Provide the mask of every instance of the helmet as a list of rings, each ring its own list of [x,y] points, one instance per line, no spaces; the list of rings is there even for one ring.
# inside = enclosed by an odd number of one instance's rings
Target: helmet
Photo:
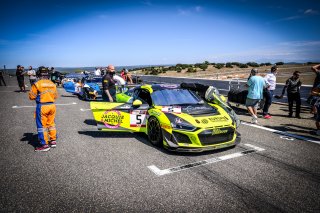
[[[128,69],[125,69],[124,72],[125,73],[127,74],[129,72]]]
[[[42,76],[44,76],[49,75],[49,71],[48,68],[44,67],[45,66],[40,66],[38,69],[39,74]]]

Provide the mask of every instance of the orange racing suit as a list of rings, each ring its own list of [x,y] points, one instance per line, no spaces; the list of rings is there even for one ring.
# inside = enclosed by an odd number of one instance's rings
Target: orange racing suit
[[[41,79],[32,85],[31,89],[29,93],[29,100],[35,100],[37,105],[36,106],[36,110],[35,114],[38,136],[38,137],[42,145],[47,145],[50,137],[50,141],[55,141],[57,136],[56,135],[55,120],[54,122],[56,111],[56,107],[54,102],[58,95],[57,93],[56,86],[51,80],[45,79]]]

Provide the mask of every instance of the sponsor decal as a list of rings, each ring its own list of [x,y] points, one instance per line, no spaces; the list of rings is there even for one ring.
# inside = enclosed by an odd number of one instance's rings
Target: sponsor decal
[[[130,127],[144,127],[146,126],[146,122],[148,115],[147,110],[132,110],[130,113]]]
[[[161,128],[165,129],[170,130],[172,129],[170,125],[165,124],[161,124]]]
[[[161,113],[157,111],[153,110],[152,109],[149,113],[150,115],[159,116],[161,115]]]
[[[227,128],[226,130],[218,129],[213,129],[212,131],[212,135],[215,135],[227,133],[228,132]]]
[[[211,118],[207,118],[212,122],[217,122],[225,121],[229,120],[225,117],[209,117]]]
[[[175,123],[178,124],[182,123],[182,119],[180,118],[175,118]]]
[[[123,105],[118,108],[124,109],[128,109],[132,107],[131,106],[127,104]]]
[[[170,84],[159,84],[160,87],[165,88],[178,88],[178,85]]]
[[[123,121],[124,117],[122,114],[121,116],[121,112],[117,110],[108,110],[102,115],[101,119],[101,123],[102,121],[106,127],[109,128],[114,129],[119,127]]]
[[[181,107],[179,106],[173,106],[167,107],[169,106],[163,106],[161,110],[161,111],[171,113],[175,113],[180,114],[181,112]]]
[[[188,113],[194,111],[198,111],[212,109],[210,107],[202,106],[189,106],[183,109],[186,110]]]

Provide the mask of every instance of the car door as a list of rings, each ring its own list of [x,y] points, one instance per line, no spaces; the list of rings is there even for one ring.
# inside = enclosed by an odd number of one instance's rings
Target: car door
[[[114,131],[137,132],[141,132],[145,131],[146,126],[146,122],[148,115],[147,111],[149,110],[148,98],[145,92],[140,92],[143,91],[138,89],[134,91],[133,97],[133,101],[129,103],[121,103],[99,102],[91,102],[90,105],[92,111],[99,130],[108,131]]]

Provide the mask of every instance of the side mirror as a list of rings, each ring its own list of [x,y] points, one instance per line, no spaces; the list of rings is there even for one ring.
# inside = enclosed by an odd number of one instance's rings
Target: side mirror
[[[142,105],[142,102],[141,101],[137,99],[137,101],[136,99],[133,103],[133,106],[138,106]]]
[[[221,100],[224,102],[226,102],[226,100],[225,96],[221,95],[220,96]]]

